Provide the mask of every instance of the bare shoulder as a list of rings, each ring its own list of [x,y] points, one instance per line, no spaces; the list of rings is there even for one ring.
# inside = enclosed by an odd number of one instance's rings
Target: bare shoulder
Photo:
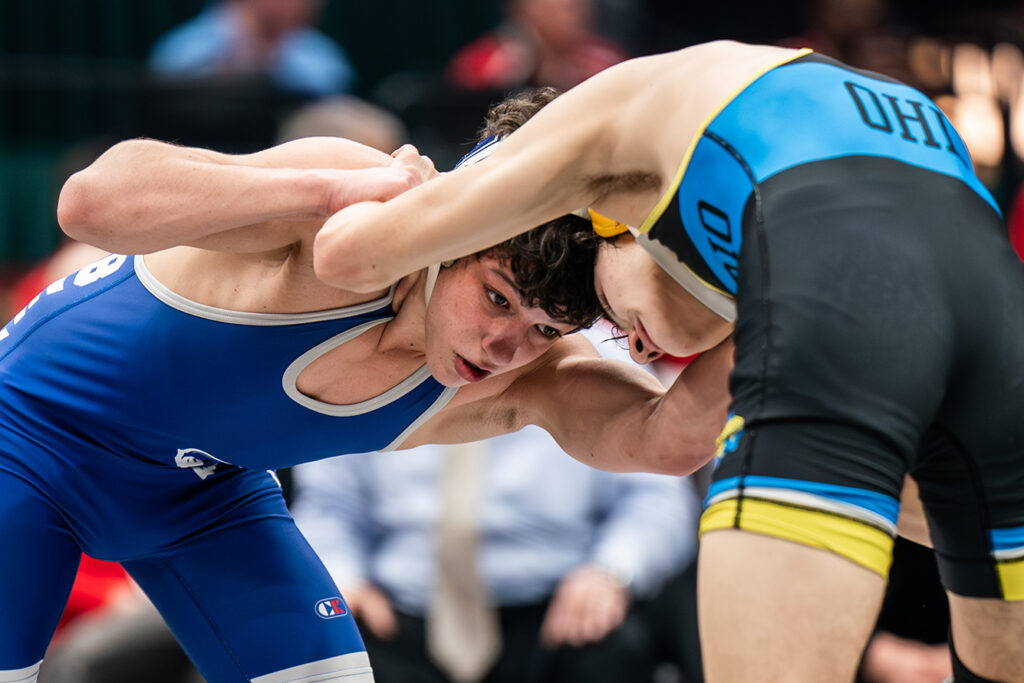
[[[303,242],[296,241],[277,248],[254,251],[239,251],[180,246],[149,254],[144,257],[144,266],[161,285],[190,300],[206,305],[229,310],[268,313],[298,313],[354,305],[380,295],[347,292],[324,284],[315,277],[308,251]]]
[[[642,220],[647,214],[651,197],[660,197],[675,174],[694,136],[721,105],[770,66],[780,63],[796,52],[790,49],[722,40],[690,46],[680,50],[633,59],[611,68],[592,79],[589,108],[611,107],[610,117],[602,123],[602,143],[606,157],[597,165],[608,174],[606,182],[597,182],[595,188],[608,187],[608,192],[596,192],[598,211],[630,221]],[[639,195],[633,203],[624,189]],[[647,181],[622,183],[635,178]]]

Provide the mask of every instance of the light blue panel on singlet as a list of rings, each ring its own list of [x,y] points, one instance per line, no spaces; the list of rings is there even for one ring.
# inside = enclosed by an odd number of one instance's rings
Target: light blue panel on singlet
[[[896,82],[878,79],[831,64],[811,61],[798,61],[771,70],[748,86],[712,121],[707,130],[728,142],[751,168],[758,183],[787,168],[819,160],[855,155],[887,157],[960,179],[970,186],[998,212],[997,204],[975,174],[967,148],[946,117],[937,106],[917,90]]]
[[[653,249],[654,258],[682,283],[688,282],[687,270],[706,286],[734,295],[742,235],[742,218],[755,194],[756,185],[773,176],[800,165],[844,157],[882,156],[962,180],[999,213],[995,200],[974,173],[966,146],[940,109],[919,91],[891,80],[850,69],[812,54],[779,66],[756,79],[725,105],[700,134],[670,202],[645,230],[650,239],[666,248],[674,259]]]
[[[690,163],[691,167],[700,169],[700,173],[687,173],[681,181],[679,197],[693,197],[694,201],[678,202],[676,207],[685,230],[701,257],[726,291],[735,294],[739,254],[742,238],[742,214],[753,189],[753,183],[740,161],[725,148],[704,137],[695,149]],[[703,201],[705,187],[715,187],[715,203]]]
[[[1015,557],[1024,557],[1024,526],[1002,529],[993,529],[991,532],[991,540],[994,553]]]

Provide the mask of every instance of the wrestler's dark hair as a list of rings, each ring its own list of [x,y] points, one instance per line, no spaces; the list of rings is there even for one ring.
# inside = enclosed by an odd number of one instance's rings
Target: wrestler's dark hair
[[[478,141],[490,136],[504,137],[510,134],[520,127],[541,109],[561,94],[560,90],[550,87],[539,87],[522,90],[491,106],[486,115],[484,123],[478,135]]]
[[[514,280],[527,305],[539,307],[553,319],[581,327],[589,327],[601,317],[602,310],[594,288],[594,267],[601,238],[596,235],[589,220],[570,214],[555,219],[486,250],[481,254],[493,256],[512,270]],[[544,87],[522,91],[491,107],[480,132],[480,139],[493,135],[502,136],[509,135],[561,93],[556,88]]]
[[[594,287],[594,267],[601,238],[594,232],[590,221],[574,215],[567,215],[555,219],[486,250],[479,255],[494,257],[511,269],[514,281],[526,305],[542,308],[552,319],[579,327],[588,327],[594,324],[603,312]]]

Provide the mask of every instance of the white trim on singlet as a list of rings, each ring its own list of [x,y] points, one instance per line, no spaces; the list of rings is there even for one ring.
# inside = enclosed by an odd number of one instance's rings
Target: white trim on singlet
[[[307,351],[292,362],[285,371],[282,378],[282,385],[285,392],[293,401],[309,409],[326,415],[344,417],[365,414],[387,405],[410,392],[430,377],[430,372],[426,363],[396,385],[376,396],[361,402],[350,404],[337,404],[327,403],[310,397],[300,392],[297,387],[297,380],[302,371],[321,356],[377,325],[390,321],[392,316],[371,321],[358,325],[328,339]],[[424,416],[433,416],[450,398],[444,392],[440,398],[445,400],[439,407],[437,402],[412,425],[417,426],[424,421]]]
[[[435,264],[428,267],[426,272],[424,292],[425,306],[429,305],[434,287],[441,268],[441,264]]]
[[[678,260],[678,256],[672,250],[645,234],[637,234],[631,230],[637,239],[661,268],[667,272],[681,287],[701,303],[727,322],[736,322],[736,304],[735,299],[709,286],[698,277],[687,267]]]
[[[134,256],[135,271],[141,283],[156,298],[171,307],[193,316],[220,322],[243,325],[270,326],[310,323],[351,317],[377,310],[387,305],[393,300],[395,289],[394,284],[385,296],[373,301],[348,307],[304,313],[284,314],[234,311],[201,304],[174,292],[158,281],[147,268],[141,255]],[[392,320],[394,316],[387,316],[358,325],[328,339],[302,354],[287,367],[282,377],[282,389],[295,402],[313,411],[330,416],[347,417],[368,413],[387,405],[410,392],[430,377],[429,368],[424,364],[408,377],[377,396],[354,404],[331,404],[314,399],[301,393],[297,387],[297,379],[301,372],[316,359],[374,326]],[[449,402],[456,392],[456,388],[446,388],[434,403],[395,439],[388,445],[387,450],[395,448],[416,428],[432,417]]]
[[[839,515],[862,522],[886,532],[893,537],[896,533],[896,525],[880,514],[855,505],[846,504],[821,496],[810,493],[779,488],[755,486],[745,486],[742,490],[743,498],[766,500]],[[739,488],[730,488],[707,500],[705,509],[725,500],[741,497]]]
[[[220,322],[242,325],[267,326],[275,326],[308,323],[347,318],[371,312],[387,305],[393,300],[395,285],[391,287],[386,295],[378,299],[352,306],[318,311],[298,313],[265,313],[237,311],[215,307],[193,301],[171,290],[156,279],[148,269],[141,255],[135,255],[134,260],[134,268],[141,283],[154,297],[173,308],[193,316]]]
[[[1024,559],[1024,547],[1018,548],[999,550],[992,550],[991,555],[996,561],[1006,562],[1015,561],[1020,559]]]
[[[0,683],[36,683],[42,660],[30,666],[21,669],[11,670],[0,670]]]
[[[250,679],[252,683],[319,683],[329,681],[343,681],[347,683],[373,683],[372,668],[366,651],[351,653],[300,665]]]
[[[379,451],[384,452],[392,451],[399,447],[408,437],[413,432],[439,412],[454,396],[458,392],[458,387],[445,387],[441,394],[431,407],[425,411],[390,443]]]

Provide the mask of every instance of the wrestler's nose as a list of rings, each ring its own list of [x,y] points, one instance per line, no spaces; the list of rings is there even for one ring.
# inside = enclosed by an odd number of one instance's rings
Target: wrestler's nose
[[[642,340],[635,328],[628,333],[629,350],[631,358],[637,363],[642,364],[652,362],[664,355],[664,352],[656,348],[652,348]]]
[[[524,342],[528,328],[523,325],[509,322],[500,324],[485,337],[483,344],[488,360],[496,366],[506,365],[512,361],[517,351]]]

